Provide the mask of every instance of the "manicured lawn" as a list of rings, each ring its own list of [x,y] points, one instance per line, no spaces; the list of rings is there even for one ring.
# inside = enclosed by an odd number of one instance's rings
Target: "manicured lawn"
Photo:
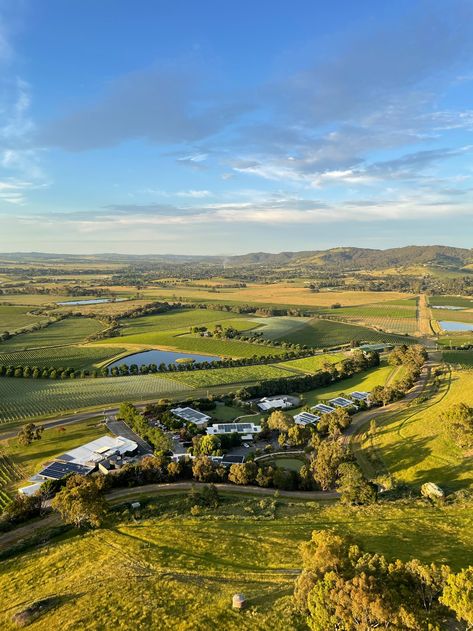
[[[78,534],[72,532],[38,548],[0,563],[0,625],[6,631],[16,629],[11,620],[12,615],[27,604],[44,596],[65,595],[60,605],[42,616],[32,627],[39,629],[121,629],[140,628],[169,630],[174,629],[205,631],[209,629],[275,631],[295,630],[290,614],[289,601],[295,578],[291,571],[301,567],[299,545],[310,538],[311,530],[329,528],[351,535],[369,551],[383,553],[390,559],[418,557],[425,562],[447,562],[456,570],[473,562],[473,513],[471,505],[437,508],[421,502],[387,504],[365,508],[347,508],[332,504],[279,499],[275,513],[260,507],[261,498],[225,495],[221,506],[210,514],[191,518],[185,497],[161,495],[152,501],[154,509],[145,510],[142,520],[123,520],[112,527]],[[249,600],[249,607],[243,614],[231,611],[231,597],[241,591]]]

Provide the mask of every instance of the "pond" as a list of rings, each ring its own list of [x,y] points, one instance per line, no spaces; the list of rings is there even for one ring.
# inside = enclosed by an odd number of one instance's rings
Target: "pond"
[[[441,327],[445,331],[451,332],[468,331],[473,331],[473,323],[469,323],[449,321],[440,321],[439,323]]]
[[[73,301],[60,302],[56,303],[60,306],[86,305],[99,304],[104,303],[115,302],[119,302],[126,301],[128,298],[119,298],[115,299],[111,298],[99,298],[95,299],[89,299]]]
[[[155,364],[158,366],[162,363],[166,364],[177,363],[181,360],[191,359],[196,363],[208,362],[221,360],[221,357],[217,356],[208,356],[192,354],[187,354],[170,351],[160,350],[149,350],[132,354],[115,361],[106,367],[111,368],[126,364],[129,366],[135,363],[139,368],[143,365]]]

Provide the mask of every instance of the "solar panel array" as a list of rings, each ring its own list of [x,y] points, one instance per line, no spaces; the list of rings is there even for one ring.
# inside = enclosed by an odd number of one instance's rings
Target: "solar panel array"
[[[320,419],[320,416],[312,414],[308,412],[301,412],[301,413],[295,416],[294,418],[296,422],[297,423],[302,425],[313,424],[317,423]]]
[[[350,397],[355,400],[360,401],[368,400],[370,392],[364,392],[357,391],[350,393]]]
[[[38,475],[51,479],[60,479],[71,473],[86,475],[91,472],[93,468],[69,462],[70,463],[64,462],[54,461],[40,471]]]
[[[329,403],[336,406],[341,407],[348,407],[354,404],[353,403],[353,402],[343,397],[337,397],[335,398],[330,400]]]
[[[230,424],[217,424],[218,431],[223,433],[244,432],[251,432],[253,429],[253,425],[249,423],[234,423]]]
[[[335,408],[332,407],[324,404],[318,404],[314,406],[311,408],[319,411],[324,414],[326,414],[331,413],[335,411]]]

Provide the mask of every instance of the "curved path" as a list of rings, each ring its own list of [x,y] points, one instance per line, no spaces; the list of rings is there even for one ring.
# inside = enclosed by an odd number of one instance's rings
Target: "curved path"
[[[144,496],[153,496],[162,493],[182,493],[188,491],[193,487],[204,483],[185,481],[161,484],[152,484],[129,488],[117,489],[107,494],[106,498],[112,506],[124,502],[138,500]],[[61,519],[57,513],[52,513],[0,535],[0,550],[4,549],[43,530],[57,526],[61,524]],[[239,495],[274,496],[276,489],[251,486],[240,486],[224,483],[218,483],[214,486],[221,492]],[[310,491],[292,491],[278,490],[279,497],[308,500],[333,500],[338,498],[338,493],[334,492]],[[51,503],[47,501],[46,506]]]

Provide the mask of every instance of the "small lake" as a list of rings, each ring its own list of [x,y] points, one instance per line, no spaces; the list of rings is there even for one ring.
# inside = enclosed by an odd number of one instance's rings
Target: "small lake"
[[[85,305],[98,304],[113,302],[119,302],[126,301],[128,298],[120,298],[116,299],[108,298],[89,299],[73,301],[59,302],[55,304],[62,306]]]
[[[473,323],[468,323],[449,321],[440,321],[439,323],[441,327],[444,331],[452,332],[467,331],[473,331]]]
[[[135,364],[139,367],[143,365],[155,364],[158,366],[162,363],[168,364],[175,363],[180,359],[192,359],[196,363],[208,362],[221,360],[221,357],[217,356],[208,356],[192,354],[187,354],[170,351],[160,350],[150,350],[136,353],[126,356],[106,366],[109,368],[117,367],[123,364],[127,364],[129,366]]]

